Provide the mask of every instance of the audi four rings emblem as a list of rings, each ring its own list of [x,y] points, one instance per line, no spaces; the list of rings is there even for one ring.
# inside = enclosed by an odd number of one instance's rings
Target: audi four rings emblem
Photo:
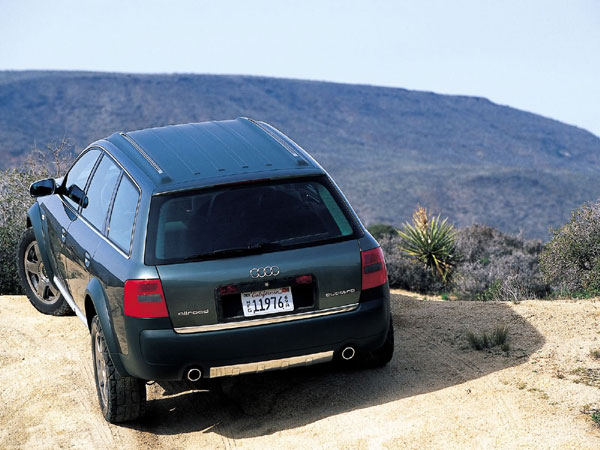
[[[280,271],[279,267],[277,266],[266,266],[268,267],[254,268],[250,269],[250,276],[253,278],[261,278],[279,275]]]

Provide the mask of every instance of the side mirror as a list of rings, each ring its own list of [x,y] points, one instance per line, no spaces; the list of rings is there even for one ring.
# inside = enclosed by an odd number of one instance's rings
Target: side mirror
[[[72,185],[68,188],[68,192],[67,196],[77,204],[82,206],[85,209],[88,205],[88,198],[85,194],[83,190],[76,185]]]
[[[39,197],[51,195],[55,193],[56,187],[56,183],[53,178],[50,178],[38,181],[31,184],[30,189],[30,195],[33,197]]]

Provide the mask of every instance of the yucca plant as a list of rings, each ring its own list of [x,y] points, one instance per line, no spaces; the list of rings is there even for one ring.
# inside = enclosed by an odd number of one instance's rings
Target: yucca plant
[[[441,220],[439,216],[429,218],[426,208],[418,207],[412,218],[412,224],[405,223],[402,230],[398,232],[401,238],[400,249],[408,254],[413,256],[421,261],[442,279],[443,283],[447,282],[455,264],[455,228],[447,222],[447,218]]]

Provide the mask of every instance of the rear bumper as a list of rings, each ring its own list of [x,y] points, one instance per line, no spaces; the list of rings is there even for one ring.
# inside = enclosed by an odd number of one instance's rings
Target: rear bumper
[[[321,362],[326,360],[313,361],[303,356],[333,351],[335,355],[349,344],[360,350],[367,351],[380,347],[384,342],[389,324],[389,289],[385,286],[380,297],[361,303],[352,311],[283,323],[276,323],[252,327],[199,333],[179,334],[171,329],[143,329],[143,322],[134,322],[127,324],[129,355],[119,355],[125,368],[130,375],[147,380],[181,380],[190,368],[199,368],[205,378],[211,376],[235,375],[235,369],[223,374],[219,367],[257,367],[259,372],[262,365],[253,363],[280,360],[302,361],[306,363]],[[285,361],[281,367],[286,367]]]

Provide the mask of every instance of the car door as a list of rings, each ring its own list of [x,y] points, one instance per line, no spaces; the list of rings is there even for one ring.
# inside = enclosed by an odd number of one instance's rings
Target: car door
[[[63,180],[60,194],[48,196],[40,204],[43,214],[47,223],[49,256],[50,262],[53,266],[54,272],[64,283],[66,279],[67,272],[65,262],[64,245],[69,227],[77,218],[77,211],[79,206],[69,195],[77,186],[83,193],[89,177],[100,155],[100,150],[92,148],[82,153],[77,159]]]
[[[66,281],[72,296],[79,309],[84,311],[85,290],[90,278],[89,272],[92,259],[101,240],[105,239],[107,223],[107,214],[116,190],[117,183],[122,171],[113,159],[104,152],[92,175],[86,190],[86,203],[81,205],[79,209],[80,216],[78,220],[73,221],[68,229],[65,247],[67,271]]]
[[[118,337],[120,348],[123,353],[128,353],[127,342],[125,331],[123,304],[124,284],[127,279],[134,264],[131,260],[133,238],[135,233],[135,228],[141,196],[140,187],[124,172],[119,182],[108,222],[107,233],[108,240],[102,240],[96,250],[90,266],[90,276],[98,279],[105,291],[110,316],[113,322],[114,330]]]

